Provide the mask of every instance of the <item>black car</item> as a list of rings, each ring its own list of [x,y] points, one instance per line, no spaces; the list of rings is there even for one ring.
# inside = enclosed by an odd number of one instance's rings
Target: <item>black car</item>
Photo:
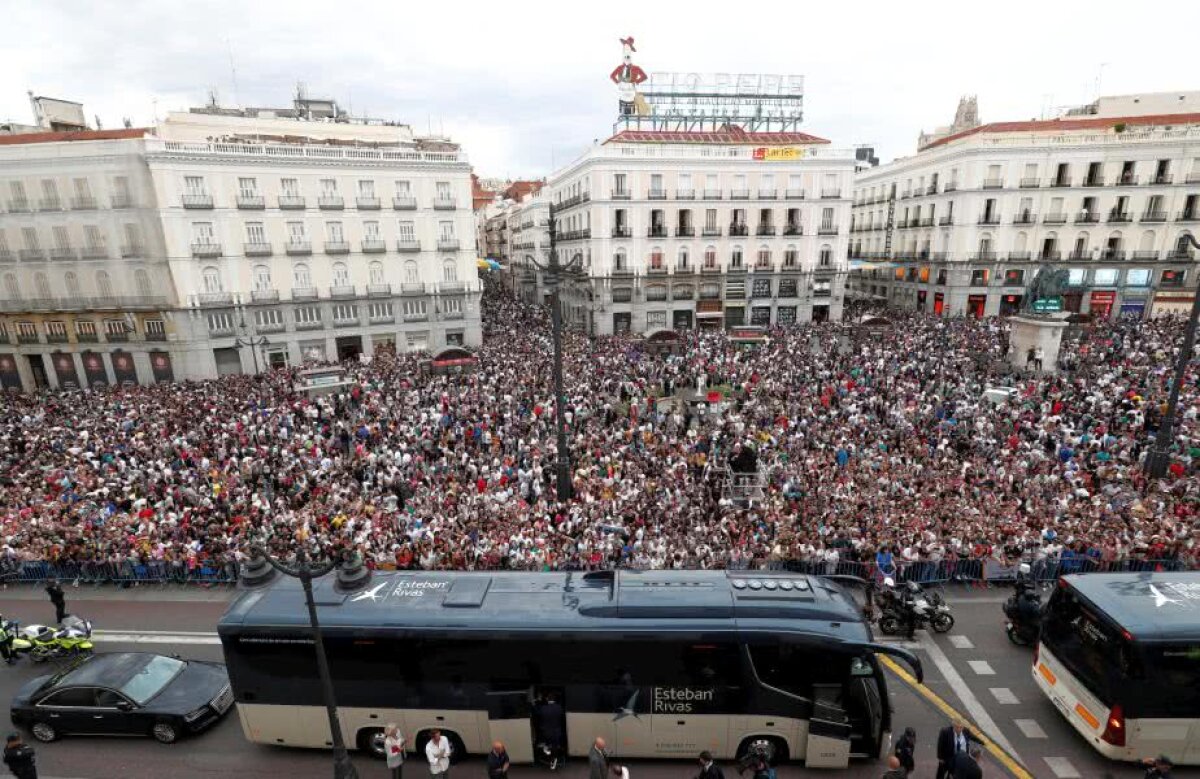
[[[14,697],[11,706],[11,719],[14,724],[29,729],[38,741],[49,742],[64,734],[110,735],[149,735],[163,743],[173,743],[184,734],[200,732],[215,723],[233,706],[233,696],[226,670],[223,664],[178,659],[154,653],[98,653],[54,675],[36,678],[22,687]]]

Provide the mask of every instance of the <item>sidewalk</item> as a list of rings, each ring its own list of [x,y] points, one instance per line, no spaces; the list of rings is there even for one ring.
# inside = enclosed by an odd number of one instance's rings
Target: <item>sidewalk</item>
[[[225,603],[233,600],[239,592],[233,585],[216,585],[209,587],[201,585],[153,584],[136,585],[124,588],[110,584],[99,585],[82,583],[77,587],[70,581],[62,581],[62,585],[68,601],[104,601],[195,602]],[[47,600],[47,595],[42,585],[14,583],[0,586],[0,600],[29,601]]]

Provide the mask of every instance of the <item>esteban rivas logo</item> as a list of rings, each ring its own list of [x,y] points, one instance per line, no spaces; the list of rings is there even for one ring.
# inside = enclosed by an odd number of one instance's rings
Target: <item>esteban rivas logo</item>
[[[1155,605],[1157,609],[1169,603],[1175,605],[1183,605],[1180,601],[1163,594],[1155,585],[1151,584],[1148,588],[1155,600]]]
[[[629,716],[631,716],[640,721],[640,718],[636,711],[636,704],[640,693],[640,689],[635,689],[626,702],[624,706],[618,708],[613,719],[614,722]]]
[[[385,581],[368,590],[362,592],[356,595],[350,602],[358,602],[366,600],[377,602],[380,598],[380,590],[386,586],[387,586],[387,582]]]

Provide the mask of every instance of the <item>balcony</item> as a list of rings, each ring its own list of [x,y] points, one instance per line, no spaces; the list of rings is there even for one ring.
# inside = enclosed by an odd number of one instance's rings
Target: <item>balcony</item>
[[[280,297],[278,290],[253,290],[251,293],[251,300],[257,303],[278,302]]]
[[[417,206],[416,198],[411,196],[394,196],[392,199],[394,210],[416,210]]]
[[[749,189],[735,189],[730,191],[730,200],[745,200],[749,199],[750,192]]]
[[[772,225],[759,225],[756,229],[756,236],[776,236],[776,228]]]
[[[398,239],[396,243],[396,251],[403,253],[411,253],[418,252],[422,249],[419,240]]]
[[[287,255],[297,256],[308,255],[312,255],[312,245],[310,241],[290,240],[285,245],[285,251]]]
[[[1060,251],[1054,250],[1052,251],[1044,251],[1039,253],[1038,257],[1039,261],[1057,261],[1061,260],[1062,254]]]
[[[54,198],[43,198],[39,200],[39,211],[59,211],[63,210],[62,205],[62,201],[56,197]]]
[[[1040,184],[1040,178],[1032,177],[1020,178],[1019,185],[1020,188],[1039,188]],[[1055,186],[1055,183],[1051,183],[1051,186]]]
[[[1067,220],[1066,213],[1048,213],[1043,218],[1043,224],[1065,224]]]
[[[823,224],[818,227],[817,235],[837,235],[839,230],[838,225],[827,224]]]
[[[318,208],[322,210],[340,210],[344,209],[344,198],[339,195],[327,195],[318,196]]]
[[[651,226],[647,232],[647,237],[654,238],[663,238],[667,237],[667,230],[665,226]]]
[[[1101,252],[1100,261],[1111,262],[1115,262],[1124,261],[1126,258],[1126,252],[1121,250],[1110,250],[1106,249]]]
[[[714,226],[706,226],[701,229],[701,235],[704,237],[719,237],[721,234],[721,228]]]
[[[1195,210],[1185,210],[1178,213],[1175,221],[1186,222],[1200,221],[1200,209]]]
[[[783,231],[783,236],[803,236],[803,226],[798,224],[789,224],[784,226]]]
[[[718,200],[722,199],[722,191],[719,189],[705,189],[703,192],[703,198],[707,200]]]
[[[437,249],[440,251],[456,251],[459,249],[460,245],[459,241],[455,238],[442,237],[437,240]]]
[[[979,251],[971,254],[968,258],[972,261],[982,262],[991,261],[995,261],[999,259],[998,253],[994,251]]]
[[[805,189],[785,189],[785,199],[792,200],[801,200],[805,198]]]
[[[952,214],[939,218],[938,222],[939,226],[947,226],[952,225],[954,223]]]
[[[703,265],[700,270],[701,274],[719,274],[722,272],[722,268],[717,265]]]
[[[983,179],[981,188],[986,190],[993,189],[1002,189],[1004,185],[1003,179],[993,178]]]
[[[842,194],[840,189],[821,189],[821,199],[841,199]]]
[[[111,200],[111,205],[113,209],[125,209],[134,207],[134,203],[131,197],[127,194],[114,194]]]
[[[934,219],[931,215],[931,217],[927,217],[920,220],[920,227],[932,227],[934,224]]]
[[[243,244],[243,250],[244,256],[250,257],[257,256],[271,256],[273,252],[272,245],[268,242],[247,242]]]
[[[433,202],[433,208],[436,210],[456,210],[456,201],[451,197],[436,197]]]
[[[1160,211],[1147,211],[1142,214],[1140,221],[1143,222],[1165,222],[1167,215],[1165,211],[1158,210]]]
[[[1084,211],[1077,215],[1074,220],[1074,223],[1079,224],[1093,224],[1099,222],[1099,215],[1095,212],[1088,212]]]
[[[354,327],[359,325],[360,321],[356,311],[352,316],[340,318],[334,316],[333,325],[336,328]]]
[[[631,277],[634,275],[634,271],[630,268],[626,267],[616,267],[611,270],[611,276],[616,277]]]
[[[647,191],[647,200],[665,200],[667,196],[666,191],[662,189],[651,189]]]
[[[223,253],[222,244],[213,242],[196,242],[191,244],[192,256],[198,258],[207,258],[220,257]]]
[[[1032,253],[1028,251],[1022,251],[1020,252],[1010,252],[1007,256],[1007,261],[1018,262],[1026,262],[1032,260]]]
[[[99,339],[98,334],[94,332],[81,332],[77,331],[75,334],[75,339],[77,343],[98,343]],[[148,336],[147,340],[150,340]]]
[[[9,200],[8,207],[8,211],[11,213],[26,213],[30,212],[30,205],[28,200],[22,199]]]
[[[631,238],[632,234],[631,230],[628,226],[624,226],[613,227],[611,233],[613,238]]]
[[[401,295],[421,295],[425,294],[426,288],[424,283],[420,282],[405,282],[401,284]]]
[[[256,334],[264,334],[279,333],[284,332],[285,328],[283,321],[276,321],[256,322],[255,327]]]
[[[77,249],[60,247],[50,249],[50,256],[51,260],[60,261],[74,261],[79,259],[79,254]]]
[[[1132,186],[1136,186],[1140,183],[1135,175],[1123,175],[1115,182],[1115,186],[1121,187]]]
[[[391,295],[391,285],[386,283],[382,284],[369,284],[367,287],[367,293],[368,297],[387,297]]]
[[[89,196],[78,196],[72,198],[71,204],[73,210],[96,210],[98,207],[98,203],[95,197]],[[185,195],[185,207],[189,207],[186,204],[187,197]],[[208,208],[211,208],[211,197]]]
[[[197,304],[202,307],[213,307],[228,306],[233,304],[234,297],[232,292],[205,292],[200,293],[196,296]]]
[[[650,276],[660,276],[668,274],[668,268],[662,264],[651,264],[646,269],[646,274]]]
[[[1139,250],[1131,253],[1131,259],[1135,261],[1153,261],[1158,259],[1158,250]]]
[[[240,210],[265,210],[265,199],[262,195],[254,194],[239,194],[236,199],[236,207]]]
[[[294,301],[313,301],[319,298],[318,288],[314,287],[309,286],[305,287],[293,287],[290,298]],[[298,329],[300,323],[297,323]],[[318,327],[320,326],[318,322]]]
[[[1119,211],[1116,208],[1110,211],[1107,222],[1112,223],[1128,223],[1132,221],[1132,218],[1129,212]]]
[[[693,275],[694,269],[691,265],[677,263],[673,270],[674,275]]]
[[[695,237],[695,227],[688,225],[686,226],[677,226],[675,233],[676,237]]]
[[[631,200],[631,193],[627,190],[611,190],[611,199],[616,200]]]
[[[977,225],[990,226],[1000,225],[1000,218],[998,214],[984,214],[978,218]]]
[[[926,188],[925,193],[927,195],[932,195],[937,194],[938,190],[938,186],[936,183],[932,183]]]
[[[675,192],[675,200],[695,200],[695,189],[677,189]]]
[[[1082,186],[1085,187],[1101,187],[1105,186],[1105,179],[1101,176],[1093,177],[1089,177],[1084,180]]]
[[[302,210],[306,208],[306,198],[298,195],[280,195],[278,199],[278,208],[281,210]]]
[[[330,299],[347,299],[356,297],[356,287],[353,285],[334,285],[330,287]]]
[[[192,193],[182,195],[182,204],[185,209],[213,209],[214,203],[211,194],[203,193]],[[79,200],[77,197],[73,203],[73,208],[80,208],[80,206],[74,204],[74,202]],[[92,208],[95,208],[94,203],[94,199],[87,198],[93,202]]]
[[[325,241],[324,246],[325,255],[341,255],[348,254],[350,250],[350,244],[348,241],[341,240],[337,241]]]
[[[22,333],[18,334],[18,343],[23,344],[36,344],[40,343],[40,336],[36,333]]]
[[[136,244],[125,244],[120,247],[121,258],[141,258],[146,256],[144,245]]]
[[[757,192],[758,199],[777,199],[779,193],[774,189],[759,189]]]
[[[748,225],[735,223],[729,226],[728,235],[731,237],[743,237],[748,235]]]
[[[68,335],[64,332],[59,332],[55,333],[47,332],[46,337],[46,342],[50,344],[63,344],[68,343]]]
[[[382,239],[363,239],[361,242],[361,250],[363,254],[376,253],[384,253],[386,250],[386,242]]]
[[[957,190],[957,182],[949,182],[944,185],[943,189],[943,193],[953,192]]]
[[[356,197],[356,206],[358,210],[380,210],[381,206],[381,202],[378,197],[362,196]]]

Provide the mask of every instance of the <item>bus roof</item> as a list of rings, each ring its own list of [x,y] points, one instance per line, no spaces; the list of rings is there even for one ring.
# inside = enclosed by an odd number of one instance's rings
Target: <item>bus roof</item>
[[[336,591],[332,575],[314,581],[314,598],[322,628],[332,633],[369,628],[380,630],[491,633],[672,631],[788,634],[858,644],[871,642],[871,634],[852,598],[837,583],[822,578],[778,572],[671,571],[524,572],[429,572],[376,572],[367,587],[347,595]],[[300,582],[282,575],[265,587],[245,593],[232,603],[218,625],[221,636],[255,632],[294,632],[309,625]]]
[[[1171,640],[1200,638],[1200,572],[1148,572],[1108,574],[1093,573],[1068,575],[1063,578],[1079,595],[1138,640]]]

